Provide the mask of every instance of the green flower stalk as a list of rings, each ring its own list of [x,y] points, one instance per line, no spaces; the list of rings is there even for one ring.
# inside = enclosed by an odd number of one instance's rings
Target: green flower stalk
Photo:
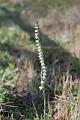
[[[36,21],[35,28],[35,40],[37,48],[38,56],[40,61],[41,67],[41,86],[39,87],[41,91],[42,90],[43,91],[44,103],[44,120],[46,120],[46,96],[45,85],[46,77],[47,73],[46,75],[47,71],[46,70],[46,65],[45,64],[42,50],[39,38],[39,28],[38,21]]]

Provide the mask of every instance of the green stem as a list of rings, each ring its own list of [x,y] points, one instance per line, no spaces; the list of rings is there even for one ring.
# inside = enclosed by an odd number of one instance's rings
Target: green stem
[[[44,87],[43,91],[44,103],[44,120],[46,120],[46,92]]]

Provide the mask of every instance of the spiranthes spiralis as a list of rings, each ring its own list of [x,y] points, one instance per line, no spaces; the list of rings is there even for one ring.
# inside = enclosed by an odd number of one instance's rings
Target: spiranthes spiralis
[[[46,120],[46,94],[45,87],[46,75],[47,71],[46,70],[46,66],[44,60],[43,54],[40,42],[39,37],[39,28],[38,21],[36,21],[35,26],[35,40],[37,48],[38,56],[40,61],[41,67],[41,84],[39,88],[41,88],[39,89],[43,91],[44,103],[44,120]]]

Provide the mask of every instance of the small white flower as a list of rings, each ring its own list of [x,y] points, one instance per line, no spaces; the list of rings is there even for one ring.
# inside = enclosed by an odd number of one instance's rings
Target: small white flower
[[[36,39],[36,43],[39,43],[38,39],[37,41]]]
[[[44,85],[44,81],[42,79],[41,84],[42,85]]]
[[[43,86],[40,86],[39,89],[42,90],[43,90]]]

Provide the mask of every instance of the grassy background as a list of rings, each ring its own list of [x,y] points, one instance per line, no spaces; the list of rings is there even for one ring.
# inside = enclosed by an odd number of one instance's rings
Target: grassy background
[[[34,79],[40,79],[40,68],[39,59],[38,61],[36,56],[36,58],[31,57],[28,61],[32,63],[29,63],[26,67],[24,63],[26,59],[26,55],[28,57],[30,57],[31,53],[34,56],[36,49],[34,40],[33,42],[30,37],[31,37],[28,31],[21,28],[21,26],[16,23],[13,19],[15,17],[13,17],[8,14],[12,14],[13,12],[19,15],[20,13],[26,9],[28,9],[32,11],[31,14],[38,16],[46,16],[48,13],[49,8],[51,8],[51,7],[56,9],[59,11],[63,12],[72,6],[75,5],[79,4],[80,1],[78,0],[43,0],[38,0],[32,1],[34,0],[27,0],[24,5],[22,2],[18,2],[17,0],[13,1],[9,0],[0,1],[0,79],[3,81],[0,81],[0,101],[3,102],[13,102],[13,105],[18,105],[18,108],[6,107],[4,108],[7,110],[12,114],[13,113],[15,118],[19,120],[18,115],[20,118],[20,114],[25,114],[26,118],[28,117],[31,120],[35,115],[35,111],[32,104],[27,104],[26,100],[31,96],[29,96],[26,98],[24,94],[23,97],[16,97],[14,93],[13,92],[15,83],[13,81],[18,73],[13,71],[18,67],[22,76],[18,79],[23,81],[20,83],[22,84],[26,80],[24,77],[26,72],[24,72],[26,68],[30,74],[30,76],[33,71],[33,70],[37,72],[37,78]],[[80,60],[73,57],[63,49],[62,48],[60,45],[60,41],[62,40],[62,42],[65,41],[61,37],[59,41],[58,39],[58,43],[52,44],[52,42],[48,41],[46,41],[47,37],[45,37],[45,40],[43,35],[41,42],[41,43],[44,47],[46,45],[50,47],[51,47],[51,49],[47,50],[47,49],[43,47],[44,52],[45,56],[46,64],[48,63],[47,68],[48,66],[48,77],[49,81],[47,82],[50,82],[52,76],[51,76],[53,71],[55,70],[55,75],[56,73],[54,80],[55,78],[55,82],[57,78],[58,82],[56,83],[55,93],[59,95],[61,95],[63,86],[61,85],[60,83],[58,87],[58,83],[59,81],[61,84],[60,78],[61,78],[65,75],[62,76],[62,74],[67,72],[66,68],[69,56],[70,58],[71,56],[70,60],[74,59],[74,66],[75,67],[71,66],[73,71],[71,71],[74,79],[75,77],[77,82],[77,74],[79,73],[80,67]],[[38,99],[36,101],[34,98],[35,104],[39,105],[40,103],[40,106],[36,106],[38,111],[41,112],[40,114],[43,112],[42,105],[43,100],[41,94],[36,97],[33,97]],[[53,98],[54,92],[54,81],[53,83],[51,82],[52,87],[51,85],[50,91],[49,91]],[[55,66],[54,61],[56,58],[59,59],[60,63],[59,61]],[[37,69],[34,70],[31,64],[33,63],[35,67],[36,66]],[[76,94],[77,92],[76,88],[73,87],[71,90],[75,89],[75,96],[77,96]],[[12,13],[7,13],[6,14],[5,9],[9,10]],[[55,47],[55,46],[60,48],[56,51],[57,50],[52,48]],[[19,62],[20,59],[21,61],[22,62],[18,65],[14,64]],[[57,52],[60,52],[60,55],[58,56]],[[39,118],[34,118],[34,120],[36,120]],[[30,98],[28,102],[30,102],[31,99]],[[53,58],[53,53],[55,53]],[[59,71],[61,70],[64,71],[64,72]],[[80,96],[80,92],[78,96],[79,97]],[[66,74],[65,77],[67,78]],[[66,58],[66,63],[65,61]],[[33,62],[36,61],[35,63]],[[70,92],[72,91],[67,91]],[[70,105],[72,104],[71,102]],[[78,69],[78,73],[77,71]],[[51,74],[50,72],[51,70]]]

